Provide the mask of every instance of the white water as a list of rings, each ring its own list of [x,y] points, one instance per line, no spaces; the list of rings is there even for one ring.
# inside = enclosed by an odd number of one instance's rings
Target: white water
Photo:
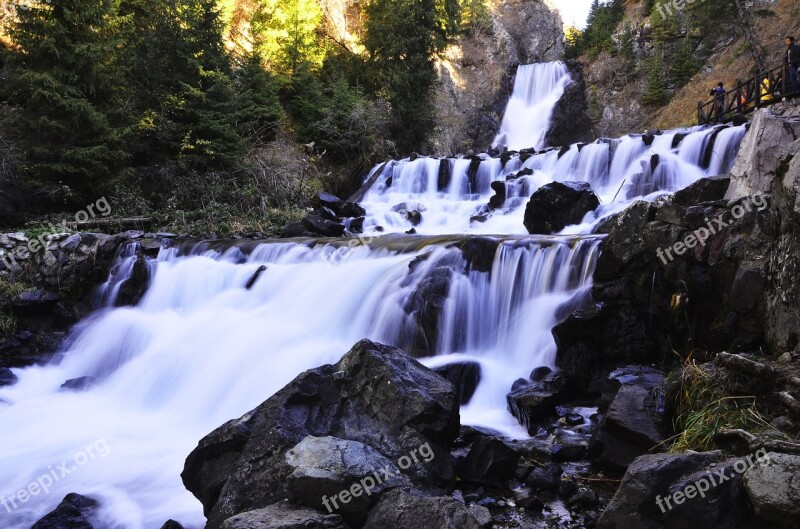
[[[587,234],[599,218],[624,207],[643,189],[651,198],[728,167],[745,129],[729,128],[718,134],[708,170],[701,167],[712,129],[666,132],[647,147],[640,136],[632,136],[538,155],[524,161],[513,156],[504,167],[498,159],[485,158],[470,182],[468,160],[447,160],[453,177],[439,190],[439,161],[426,158],[390,163],[364,201],[372,234],[379,223],[388,232],[404,232],[412,226],[390,208],[405,201],[424,211],[419,231],[426,234],[502,233],[490,274],[467,270],[461,251],[449,247],[462,236],[408,237],[389,235],[348,252],[312,243],[265,243],[246,253],[238,248],[164,250],[149,266],[153,282],[137,308],[103,309],[80,324],[63,348],[60,363],[15,370],[20,382],[0,392],[0,494],[10,497],[66,460],[75,471],[10,513],[0,506],[0,528],[23,529],[55,506],[68,491],[95,496],[104,503],[98,528],[157,529],[170,517],[193,529],[204,526],[201,506],[183,487],[179,476],[186,457],[202,437],[221,424],[252,409],[304,370],[336,361],[362,337],[405,347],[414,341],[415,324],[404,308],[421,283],[443,265],[454,271],[432,358],[423,361],[431,367],[469,359],[482,365],[482,380],[474,397],[462,410],[463,423],[489,426],[513,438],[527,435],[506,411],[505,396],[513,382],[540,365],[554,366],[555,347],[551,333],[558,309],[590,286],[599,240],[585,236],[530,237],[522,226],[522,213],[529,194],[551,180],[589,181],[604,201],[599,211],[565,232]],[[491,182],[528,167],[534,174],[508,184],[508,202],[484,223],[469,222],[476,209],[489,201]],[[133,248],[126,250],[101,291],[107,308],[133,268]],[[63,381],[84,376],[96,376],[99,385],[83,393],[58,392]],[[109,449],[77,466],[74,458],[100,442]],[[250,291],[244,287],[262,264],[268,267]],[[661,158],[654,172],[649,169],[653,153]],[[427,258],[410,269],[410,263],[424,254]]]
[[[513,92],[506,108],[500,131],[494,141],[492,147],[499,149],[519,150],[529,148],[540,149],[545,146],[545,140],[554,106],[562,96],[571,79],[566,65],[561,62],[541,63],[543,64],[519,65],[517,72]]]

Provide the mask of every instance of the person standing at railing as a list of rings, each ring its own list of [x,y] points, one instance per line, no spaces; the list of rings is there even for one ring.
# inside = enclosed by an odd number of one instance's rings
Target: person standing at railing
[[[718,122],[722,123],[725,110],[725,102],[726,92],[723,82],[719,82],[716,88],[714,88],[710,91],[710,95],[714,97],[714,108],[716,112],[716,115]]]
[[[791,36],[787,36],[785,40],[787,47],[785,58],[785,68],[787,77],[786,77],[788,85],[787,88],[790,93],[795,93],[800,91],[800,75],[798,72],[798,68],[800,68],[800,47],[795,43],[795,39]]]

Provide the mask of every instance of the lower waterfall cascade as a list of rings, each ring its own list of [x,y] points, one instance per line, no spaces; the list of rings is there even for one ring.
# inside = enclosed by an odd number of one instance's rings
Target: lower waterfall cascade
[[[332,239],[267,241],[247,245],[203,242],[164,247],[147,265],[151,279],[143,299],[134,307],[115,307],[119,285],[130,277],[137,254],[135,241],[120,249],[117,264],[98,294],[102,307],[76,326],[50,364],[14,370],[19,382],[0,389],[0,495],[8,496],[47,475],[56,476],[48,491],[10,510],[0,506],[0,527],[26,529],[73,491],[101,499],[99,524],[120,529],[157,529],[170,517],[191,529],[202,528],[205,522],[200,504],[183,486],[180,476],[186,456],[213,428],[256,407],[304,370],[335,362],[362,338],[404,348],[432,368],[470,361],[481,366],[481,380],[473,397],[462,409],[462,423],[490,428],[510,438],[524,438],[529,434],[506,409],[506,395],[515,381],[540,366],[555,367],[556,346],[551,331],[566,307],[589,289],[603,238],[592,233],[601,221],[637,200],[654,200],[705,177],[726,173],[732,166],[747,126],[692,127],[650,135],[639,134],[540,151],[548,123],[541,122],[517,135],[504,121],[501,144],[514,149],[530,146],[539,151],[453,158],[420,157],[376,165],[364,181],[374,181],[361,202],[367,212],[362,243],[345,252]],[[528,199],[540,186],[557,181],[589,182],[602,206],[557,235],[529,235],[522,222]],[[549,116],[570,77],[561,62],[520,71],[507,119],[521,119],[511,106],[518,104]],[[446,285],[445,302],[429,329],[414,301],[435,285]],[[478,239],[493,251],[480,266],[460,246]],[[64,381],[91,376],[96,384],[82,392],[62,392]],[[487,212],[494,182],[505,182],[504,205]],[[534,140],[535,145],[520,145],[519,134]],[[421,216],[412,223],[406,213],[413,210]]]

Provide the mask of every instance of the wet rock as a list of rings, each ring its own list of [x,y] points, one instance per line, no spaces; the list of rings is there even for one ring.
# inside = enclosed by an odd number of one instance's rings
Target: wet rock
[[[16,383],[18,379],[16,375],[7,368],[0,368],[0,387],[5,386],[12,385]]]
[[[719,176],[710,178],[703,178],[699,180],[682,190],[677,191],[674,195],[672,203],[677,206],[692,206],[700,203],[717,201],[724,199],[730,183],[730,176]]]
[[[344,202],[338,211],[339,217],[350,218],[356,218],[365,216],[367,212],[363,207],[356,203],[352,202]]]
[[[302,225],[309,231],[317,235],[325,237],[340,237],[344,234],[345,226],[338,221],[326,219],[315,213],[313,213],[302,219]]]
[[[753,505],[756,513],[759,517],[769,521],[794,527],[800,526],[800,504],[798,500],[800,496],[800,456],[784,454],[768,453],[745,472],[743,481],[749,498]]]
[[[302,222],[290,222],[285,226],[281,235],[282,238],[292,238],[307,237],[314,236],[306,228]]]
[[[467,271],[476,271],[486,273],[492,272],[494,261],[500,241],[496,239],[488,237],[469,237],[456,245],[461,251],[467,263]]]
[[[566,226],[580,223],[586,214],[596,209],[599,205],[599,201],[588,183],[582,182],[554,182],[544,186],[535,192],[528,203],[525,213],[524,224],[530,234],[551,234],[563,230]]]
[[[588,114],[588,105],[586,97],[586,88],[582,65],[577,61],[568,61],[567,63],[572,81],[565,89],[564,93],[555,106],[551,118],[551,124],[544,142],[549,146],[560,146],[569,145],[581,142],[589,142],[593,140],[593,123]]]
[[[546,491],[553,491],[558,490],[561,481],[561,477],[564,471],[562,467],[555,463],[550,463],[544,467],[535,468],[527,478],[526,483],[530,486],[535,489]]]
[[[408,481],[393,463],[370,447],[361,443],[328,437],[318,438],[308,436],[286,454],[286,462],[293,470],[287,481],[290,499],[315,508],[323,512],[331,506],[350,524],[358,526],[363,524],[369,510],[387,490],[408,485]],[[385,482],[385,471],[391,476]]]
[[[462,405],[468,404],[476,390],[481,378],[481,368],[480,364],[473,362],[466,362],[462,363],[452,364],[434,369],[435,372],[452,383],[456,391],[458,402]]]
[[[491,184],[491,189],[496,193],[490,199],[489,204],[489,208],[493,210],[499,209],[504,206],[506,201],[507,193],[506,183],[502,181],[493,181]]]
[[[567,383],[565,379],[557,374],[552,374],[539,382],[535,382],[511,392],[507,396],[508,409],[517,419],[532,435],[536,433],[537,421],[555,412],[555,407],[563,402],[567,393]]]
[[[656,369],[631,366],[613,373],[610,378],[610,384],[618,388],[593,437],[589,446],[590,453],[596,463],[606,468],[619,471],[623,470],[637,457],[655,449],[666,440],[666,428],[662,421],[663,406],[659,392],[660,387],[664,380],[664,375]]]
[[[161,529],[184,529],[183,525],[173,520],[168,520],[162,527]]]
[[[76,392],[83,391],[89,389],[97,383],[97,379],[92,376],[85,376],[77,378],[68,380],[60,386],[60,391],[72,391]]]
[[[459,412],[455,392],[451,384],[414,360],[401,350],[362,340],[337,363],[305,372],[257,408],[239,419],[228,422],[204,438],[187,459],[182,477],[186,486],[202,503],[209,519],[208,528],[215,529],[235,514],[287,499],[289,495],[286,480],[294,470],[287,463],[285,453],[308,436],[321,437],[329,436],[363,443],[394,462],[428,443],[434,456],[429,463],[411,465],[405,474],[418,486],[449,483],[454,477],[454,465],[448,450],[458,434]]]
[[[676,529],[688,527],[715,527],[726,528],[758,526],[748,506],[742,484],[742,475],[735,471],[736,460],[721,461],[721,451],[712,452],[665,455],[648,455],[638,458],[630,465],[617,492],[599,520],[597,527],[601,529]],[[706,489],[701,496],[699,488]],[[699,485],[700,480],[705,480],[703,485]],[[722,482],[721,474],[727,478]]]
[[[485,528],[490,526],[492,521],[492,517],[490,511],[486,508],[482,506],[476,505],[471,505],[468,509],[469,512],[475,519],[480,526]]]
[[[441,314],[447,301],[453,276],[453,270],[445,266],[440,266],[431,271],[419,284],[415,291],[409,296],[404,305],[404,311],[412,316],[416,327],[413,331],[411,341],[405,348],[415,356],[430,356],[434,354],[437,344],[439,332],[438,326]]]
[[[89,520],[96,509],[99,505],[96,500],[73,493],[66,496],[56,508],[34,524],[31,529],[95,529]]]
[[[370,513],[366,523],[363,529],[416,529],[425,528],[448,529],[480,529],[482,526],[464,504],[448,497],[425,497],[412,492],[397,489],[384,495],[376,506]]]
[[[502,440],[481,435],[476,438],[464,460],[459,462],[458,471],[460,476],[463,481],[482,484],[503,482],[514,476],[520,456],[518,452],[505,444]]]
[[[136,306],[144,296],[150,284],[150,275],[147,263],[147,259],[143,252],[138,253],[129,277],[120,286],[116,300],[115,305],[119,307],[128,306]]]
[[[315,207],[321,207],[328,208],[333,211],[339,211],[343,203],[342,199],[332,194],[324,192],[320,192],[315,195],[312,201]]]
[[[52,316],[57,304],[63,299],[59,295],[41,290],[35,289],[24,292],[12,300],[11,304],[11,308],[14,314],[20,317],[26,317],[31,318]]]
[[[338,514],[325,514],[309,509],[292,506],[284,502],[279,504],[272,505],[266,508],[245,512],[232,517],[224,521],[221,529],[350,529]]]

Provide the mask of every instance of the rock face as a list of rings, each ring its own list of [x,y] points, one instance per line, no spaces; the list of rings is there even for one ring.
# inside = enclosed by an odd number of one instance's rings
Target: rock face
[[[590,184],[583,182],[554,182],[544,186],[535,192],[528,203],[525,213],[524,224],[530,234],[552,234],[560,231],[566,226],[580,223],[587,213],[595,210],[599,205],[599,200],[592,190]]]
[[[395,490],[385,495],[371,512],[363,529],[418,529],[425,528],[448,529],[478,529],[482,527],[464,504],[451,498],[437,497],[425,497],[401,490]]]
[[[437,125],[430,137],[431,149],[436,155],[452,155],[470,150],[485,151],[494,139],[513,88],[512,80],[518,65],[558,60],[563,56],[563,26],[559,14],[540,0],[509,0],[497,4],[496,9],[491,9],[487,27],[477,27],[460,37],[439,56],[436,66],[440,83],[434,101]]]
[[[554,108],[550,128],[547,133],[545,141],[547,146],[564,146],[582,142],[589,142],[593,140],[593,123],[588,114],[588,108],[586,96],[586,87],[584,79],[582,65],[576,61],[569,61],[568,65],[572,81],[566,88],[563,95]]]
[[[531,435],[535,434],[538,428],[537,421],[555,412],[555,407],[563,402],[567,391],[567,381],[557,374],[551,374],[540,380],[522,384],[507,395],[507,404],[509,412],[516,417],[520,424],[526,427]]]
[[[663,399],[659,392],[664,381],[664,375],[654,368],[631,366],[611,373],[609,384],[617,389],[607,409],[603,408],[604,415],[589,445],[590,455],[597,464],[618,471],[624,470],[637,457],[656,449],[666,438],[666,427],[662,422],[663,411],[660,403]]]
[[[93,529],[93,525],[89,521],[90,517],[99,504],[95,500],[73,493],[66,496],[56,509],[52,511],[33,525],[31,529]]]
[[[770,521],[796,527],[800,525],[800,504],[798,500],[800,496],[800,456],[783,454],[769,453],[744,473],[744,486],[758,516]]]
[[[286,481],[291,499],[323,511],[332,507],[330,501],[336,502],[337,512],[350,524],[361,525],[369,510],[383,493],[391,489],[408,485],[408,481],[393,463],[370,447],[355,441],[347,441],[331,437],[319,438],[308,436],[286,454],[286,462],[293,470]],[[347,492],[346,503],[339,496],[342,490]],[[384,482],[377,482],[385,476],[384,471],[391,477]]]
[[[414,464],[404,472],[418,486],[450,483],[454,476],[454,465],[448,450],[458,433],[459,413],[455,392],[451,384],[397,349],[362,340],[334,366],[324,366],[304,373],[257,408],[239,419],[231,421],[208,435],[188,457],[182,477],[186,486],[202,503],[209,519],[208,528],[215,529],[234,514],[267,506],[290,497],[286,479],[296,470],[287,462],[285,454],[308,436],[321,437],[329,436],[362,443],[395,462],[413,453],[420,454],[420,447],[427,444],[431,453],[430,461]]]
[[[349,529],[340,516],[334,514],[326,515],[310,509],[293,507],[286,503],[281,503],[261,509],[238,514],[226,520],[222,525],[222,529]]]

